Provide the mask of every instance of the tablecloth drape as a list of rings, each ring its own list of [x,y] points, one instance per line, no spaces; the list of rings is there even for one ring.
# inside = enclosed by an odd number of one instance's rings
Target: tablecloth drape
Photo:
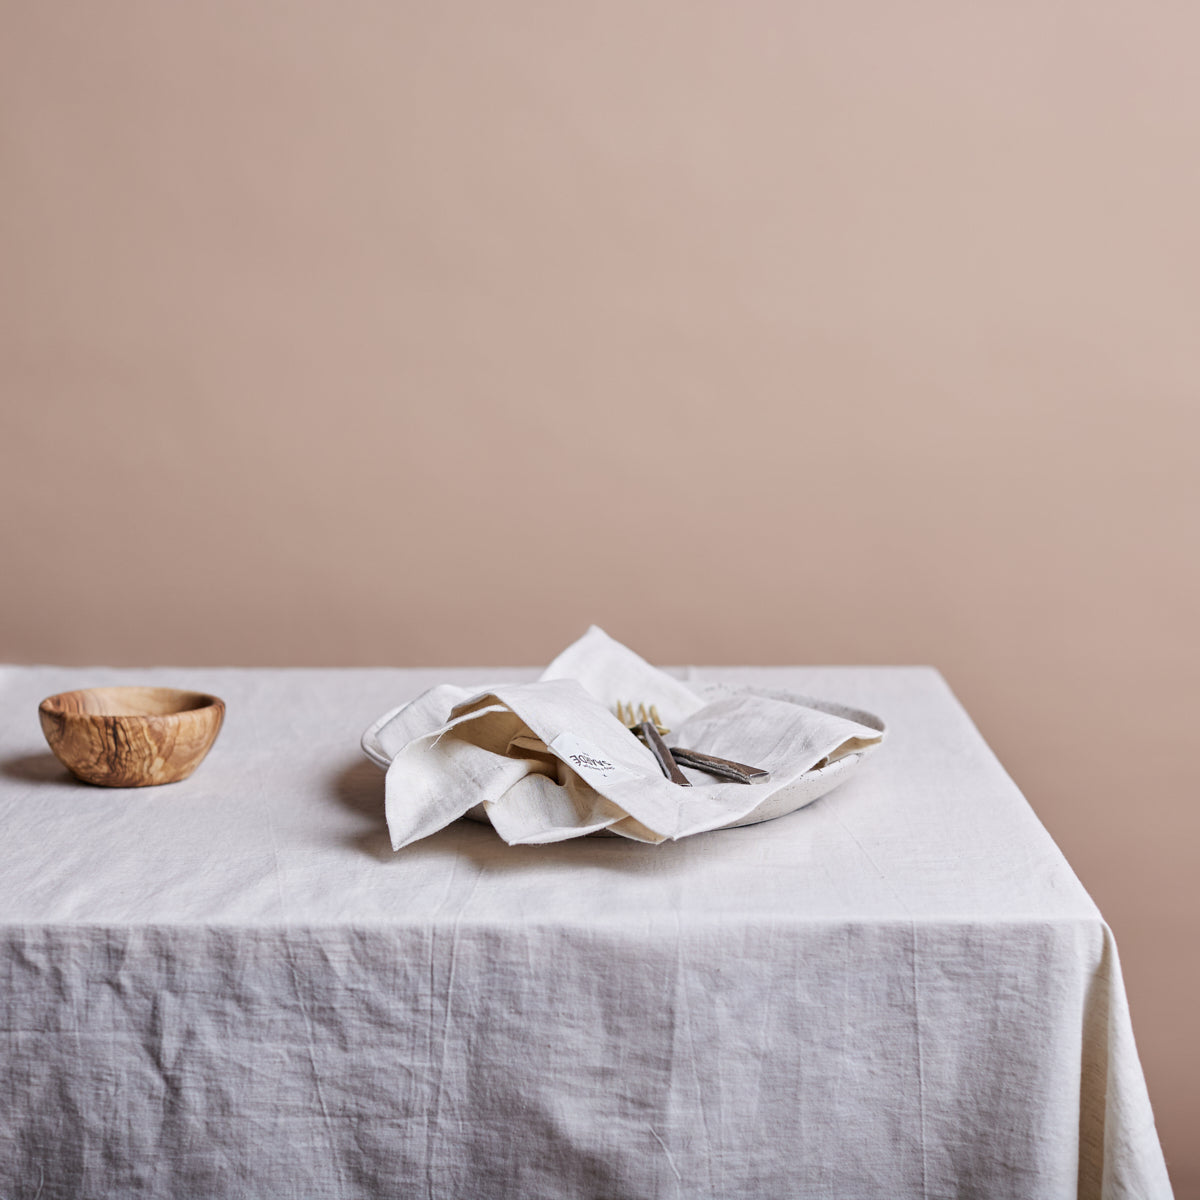
[[[887,746],[846,786],[783,820],[652,847],[615,839],[508,848],[487,827],[461,822],[394,855],[383,822],[383,775],[358,752],[358,736],[377,714],[435,683],[531,678],[531,670],[104,670],[8,667],[0,671],[0,1189],[4,1197],[194,1196],[667,1197],[1169,1197],[1111,935],[1084,889],[937,673],[926,668],[691,669],[686,675],[787,687],[879,712],[891,729]],[[229,704],[225,730],[195,777],[171,787],[112,792],[72,783],[41,742],[36,702],[65,687],[125,682],[176,684],[218,693]]]

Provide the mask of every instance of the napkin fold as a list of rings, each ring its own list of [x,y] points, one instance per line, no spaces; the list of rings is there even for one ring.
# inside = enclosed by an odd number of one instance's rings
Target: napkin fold
[[[387,722],[390,761],[386,781],[386,817],[394,850],[432,834],[481,804],[499,835],[510,844],[553,842],[602,830],[652,844],[732,824],[815,767],[880,742],[883,733],[846,716],[759,694],[734,691],[712,701],[649,663],[595,626],[554,660],[536,682],[474,688],[442,685],[425,692]],[[617,701],[653,704],[670,730],[666,743],[752,764],[770,772],[769,780],[750,785],[725,781],[685,768],[691,788],[667,780],[652,753],[614,715]]]

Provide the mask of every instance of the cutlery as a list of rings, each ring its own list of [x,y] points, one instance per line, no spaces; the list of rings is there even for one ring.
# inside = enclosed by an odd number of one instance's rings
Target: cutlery
[[[663,723],[655,705],[635,704],[618,701],[616,711],[619,720],[644,741],[655,755],[666,776],[681,785],[690,786],[689,782],[679,769],[679,765],[685,765],[728,780],[745,783],[760,782],[769,778],[769,772],[760,768],[681,747],[667,747],[661,737],[670,731]]]

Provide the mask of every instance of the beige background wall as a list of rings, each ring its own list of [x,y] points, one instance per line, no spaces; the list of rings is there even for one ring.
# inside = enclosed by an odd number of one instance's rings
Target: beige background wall
[[[0,659],[90,664],[542,663],[593,620],[660,663],[931,662],[944,670],[1116,929],[1148,1079],[1178,1195],[1200,1195],[1197,841],[1195,738],[1200,701],[1197,439],[1200,435],[1200,9],[1118,0],[997,3],[385,3],[0,4]]]

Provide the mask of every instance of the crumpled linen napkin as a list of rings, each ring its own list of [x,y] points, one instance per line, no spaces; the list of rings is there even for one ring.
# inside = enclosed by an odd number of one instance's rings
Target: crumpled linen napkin
[[[434,833],[481,803],[495,829],[508,844],[553,842],[602,830],[655,844],[723,826],[751,812],[768,796],[818,765],[880,742],[883,733],[842,716],[759,695],[735,692],[711,703],[678,680],[657,669],[594,626],[554,660],[536,682],[474,689],[443,684],[424,693],[388,722],[388,740],[395,749],[386,777],[386,817],[394,850]],[[768,769],[770,779],[754,785],[730,782],[685,768],[691,788],[668,781],[651,752],[615,716],[617,700],[655,704],[670,732],[666,742]]]

